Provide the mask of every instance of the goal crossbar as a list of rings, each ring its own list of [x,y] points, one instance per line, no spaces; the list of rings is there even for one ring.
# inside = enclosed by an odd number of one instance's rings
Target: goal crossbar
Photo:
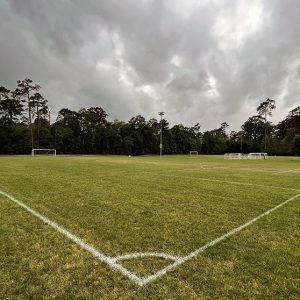
[[[198,151],[190,151],[189,150],[188,155],[198,155]]]
[[[267,153],[249,153],[248,155],[248,159],[267,159],[268,157]]]
[[[52,154],[52,155],[56,156],[56,149],[48,149],[42,148],[44,149],[34,148],[36,149],[32,149],[31,154],[31,156],[35,156],[37,152],[41,153],[43,152],[48,155]]]
[[[247,154],[243,153],[225,153],[224,155],[224,159],[266,159],[268,158],[268,154],[266,153],[251,153]]]

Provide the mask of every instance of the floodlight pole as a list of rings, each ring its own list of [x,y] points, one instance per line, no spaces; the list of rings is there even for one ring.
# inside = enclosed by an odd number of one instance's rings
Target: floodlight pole
[[[162,112],[159,112],[160,118],[161,116],[160,123],[160,158],[162,155],[163,146],[162,143],[162,116],[166,113]]]

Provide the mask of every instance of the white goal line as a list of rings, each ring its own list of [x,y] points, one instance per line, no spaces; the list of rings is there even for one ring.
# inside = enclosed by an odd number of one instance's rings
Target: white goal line
[[[58,224],[22,202],[11,195],[0,190],[0,194],[15,203],[65,236],[90,253],[99,260],[109,265],[110,267],[119,271],[124,275],[140,286],[147,284],[159,278],[168,272],[200,254],[210,247],[214,246],[222,241],[256,222],[260,219],[266,216],[290,202],[294,200],[300,196],[300,193],[284,201],[247,222],[233,229],[193,251],[185,256],[174,256],[169,254],[156,252],[134,253],[113,257],[105,255],[97,249]],[[120,261],[133,258],[138,258],[141,257],[158,257],[172,260],[175,261],[152,275],[140,277],[121,265]]]

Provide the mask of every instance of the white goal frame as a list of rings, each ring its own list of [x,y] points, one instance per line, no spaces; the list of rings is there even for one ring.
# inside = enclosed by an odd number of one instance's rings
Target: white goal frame
[[[56,154],[56,149],[44,149],[34,148],[36,149],[32,149],[31,154],[31,156],[35,156],[36,155],[35,153],[36,151],[40,151],[43,152],[43,151],[47,152],[51,151],[50,152],[52,151],[54,156],[56,156],[57,152]]]
[[[192,156],[190,155],[198,155],[198,151],[190,151],[189,150],[188,155]]]
[[[225,153],[224,155],[224,159],[241,159],[242,157],[242,153]]]
[[[268,154],[266,153],[249,153],[248,155],[248,159],[266,159],[268,158]]]
[[[264,159],[264,160],[268,158],[268,154],[266,153],[251,153],[247,154],[241,153],[225,153],[224,155],[224,159],[248,159],[253,160],[260,159]]]

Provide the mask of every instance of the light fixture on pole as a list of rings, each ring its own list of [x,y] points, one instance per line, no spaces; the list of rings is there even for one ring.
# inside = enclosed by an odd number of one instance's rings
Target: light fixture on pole
[[[162,117],[165,113],[163,112],[159,112],[160,117],[161,115],[160,126],[160,158],[162,155],[163,146],[162,143]]]

